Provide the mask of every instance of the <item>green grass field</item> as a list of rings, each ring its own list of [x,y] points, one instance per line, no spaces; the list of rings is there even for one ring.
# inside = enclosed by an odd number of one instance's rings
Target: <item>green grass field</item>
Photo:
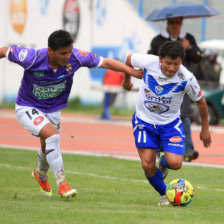
[[[80,114],[95,115],[100,116],[102,112],[102,105],[82,105],[82,104],[79,98],[74,98],[68,101],[68,106],[61,111],[63,112],[67,112],[71,113]],[[135,110],[135,108],[119,108],[112,106],[111,105],[110,110],[111,116],[132,117],[133,114]],[[0,104],[0,108],[3,107],[1,108],[13,109],[14,111],[15,106],[15,102],[11,102],[11,103],[8,102],[4,102]]]
[[[49,179],[54,193],[52,197],[45,197],[40,193],[38,184],[31,176],[31,170],[37,166],[37,157],[36,152],[32,151],[9,149],[0,148],[0,223],[9,224],[36,224],[34,223],[55,224],[59,223],[68,224],[168,224],[174,223],[181,224],[224,224],[224,187],[223,169],[198,167],[183,166],[181,170],[177,171],[171,171],[166,180],[167,183],[173,179],[178,178],[184,178],[190,181],[195,189],[195,197],[192,203],[186,207],[158,206],[159,196],[146,181],[139,162],[104,157],[84,156],[67,154],[63,154],[65,170],[69,184],[77,189],[79,193],[75,198],[69,199],[63,199],[58,195],[54,178],[52,172],[49,173]]]

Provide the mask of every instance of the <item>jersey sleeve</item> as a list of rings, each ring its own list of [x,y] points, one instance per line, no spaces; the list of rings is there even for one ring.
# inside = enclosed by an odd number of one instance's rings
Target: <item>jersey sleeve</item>
[[[36,57],[36,51],[34,49],[30,49],[22,47],[21,47],[14,45],[9,48],[6,57],[7,55],[8,60],[9,60],[18,64],[24,68],[25,69],[27,69],[31,67]]]
[[[84,67],[93,68],[98,67],[102,64],[103,58],[93,53],[74,48],[73,51],[74,56],[77,58],[83,68]]]
[[[194,75],[192,75],[189,79],[186,86],[185,90],[188,95],[191,99],[191,100],[195,101],[199,101],[202,97],[203,96],[202,91]]]
[[[149,66],[151,59],[155,58],[157,56],[151,55],[147,55],[141,54],[135,53],[137,54],[133,54],[131,57],[131,63],[133,67],[135,67],[143,69]]]

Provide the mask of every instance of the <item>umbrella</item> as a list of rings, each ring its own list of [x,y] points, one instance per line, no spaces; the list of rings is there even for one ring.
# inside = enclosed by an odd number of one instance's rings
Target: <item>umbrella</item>
[[[211,7],[207,5],[198,4],[185,2],[180,2],[172,4],[172,5],[156,9],[150,13],[150,14],[146,19],[146,20],[151,21],[160,21],[165,20],[171,18],[179,17],[188,18],[193,18],[206,17],[213,16],[219,14],[219,12]]]

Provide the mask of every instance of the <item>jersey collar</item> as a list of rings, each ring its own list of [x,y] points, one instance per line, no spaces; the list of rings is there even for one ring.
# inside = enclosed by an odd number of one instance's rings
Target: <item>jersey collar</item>
[[[163,37],[167,38],[171,38],[167,30],[168,29],[166,29],[162,31],[161,34]],[[179,36],[179,38],[185,38],[186,34],[186,32],[181,29]]]

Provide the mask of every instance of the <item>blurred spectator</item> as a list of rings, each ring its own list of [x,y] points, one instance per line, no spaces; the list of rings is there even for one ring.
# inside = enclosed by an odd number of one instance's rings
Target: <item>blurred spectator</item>
[[[109,90],[110,86],[121,86],[122,83],[124,79],[124,73],[120,72],[113,71],[111,70],[107,70],[105,73],[104,79],[103,80],[103,84],[106,86],[108,86],[108,91],[105,92],[103,103],[103,110],[101,116],[102,119],[109,120],[111,119],[110,110],[109,110],[110,108],[114,103],[116,99],[118,93],[117,91],[111,92]]]
[[[200,80],[201,79],[205,81],[219,82],[220,74],[222,69],[221,65],[217,62],[217,53],[213,51],[212,51],[207,55],[206,55],[200,63],[198,67],[198,80],[200,76]]]

